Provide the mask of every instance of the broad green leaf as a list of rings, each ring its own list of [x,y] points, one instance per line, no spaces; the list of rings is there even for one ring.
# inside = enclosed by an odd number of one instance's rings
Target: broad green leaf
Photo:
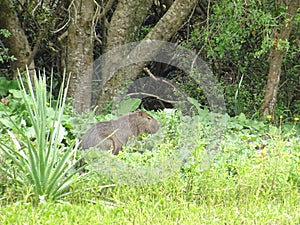
[[[120,115],[128,113],[134,111],[138,108],[141,103],[141,99],[134,98],[131,98],[127,99],[121,102],[118,109],[117,114]]]

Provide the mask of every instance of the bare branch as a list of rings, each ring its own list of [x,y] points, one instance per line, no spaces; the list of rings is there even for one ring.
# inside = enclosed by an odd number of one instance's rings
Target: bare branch
[[[144,67],[143,70],[145,72],[152,78],[157,81],[158,80],[151,72],[147,67]]]

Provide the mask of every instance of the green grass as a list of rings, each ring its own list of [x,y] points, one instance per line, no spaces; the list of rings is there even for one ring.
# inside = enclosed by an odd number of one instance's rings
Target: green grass
[[[198,201],[186,201],[184,194],[167,194],[163,192],[155,192],[155,190],[144,190],[140,188],[124,188],[123,186],[121,193],[117,193],[112,196],[115,203],[111,205],[100,200],[96,200],[92,203],[71,204],[67,203],[46,203],[34,208],[31,204],[21,203],[17,203],[1,207],[0,212],[0,220],[1,224],[297,224],[300,220],[300,216],[297,208],[299,208],[299,195],[296,190],[286,193],[280,198],[258,197],[252,193],[244,193],[243,197],[231,196],[227,196],[223,199],[218,197],[214,198],[212,193],[208,196],[199,197]]]
[[[288,141],[272,140],[264,150],[251,152],[252,145],[239,141],[226,145],[226,148],[216,160],[209,170],[205,171],[198,170],[197,163],[186,165],[185,172],[179,172],[160,182],[145,185],[121,184],[112,184],[111,181],[100,179],[98,173],[90,173],[75,181],[69,194],[60,202],[53,203],[49,202],[43,203],[36,206],[21,199],[13,202],[6,199],[6,203],[2,202],[0,210],[0,224],[300,224],[300,215],[299,211],[300,205],[299,180],[299,152],[298,143],[293,138]],[[245,153],[238,153],[239,146]],[[193,154],[196,159],[199,155]]]

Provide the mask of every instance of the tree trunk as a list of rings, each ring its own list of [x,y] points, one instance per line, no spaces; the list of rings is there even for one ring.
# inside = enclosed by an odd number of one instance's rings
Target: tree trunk
[[[126,43],[132,42],[139,28],[147,15],[147,11],[148,11],[152,4],[153,0],[134,0],[136,1],[128,0],[120,0],[117,6],[110,23],[109,26],[107,37],[106,49],[109,50],[118,46],[122,45]]]
[[[92,74],[93,52],[93,26],[94,4],[94,0],[79,0],[75,1],[72,1],[70,8],[71,19],[68,31],[67,44],[66,59],[66,63],[65,63],[67,74],[71,74],[70,84],[69,89],[69,95],[73,100],[73,106],[77,112],[81,113],[90,108],[91,104],[91,92]]]
[[[165,14],[151,31],[146,36],[142,41],[153,40],[168,41],[176,32],[180,28],[191,11],[195,6],[198,0],[176,0]],[[116,91],[121,89],[126,83],[125,80],[134,80],[142,70],[145,65],[143,63],[139,63],[126,68],[125,70],[118,72],[114,74],[110,77],[102,79],[103,83],[101,84],[100,91],[99,96],[98,94],[97,104],[101,110],[105,104],[111,100],[116,93]],[[122,55],[116,59],[115,63],[120,63]],[[119,44],[126,43],[123,41],[115,41]],[[153,51],[152,53],[154,57],[156,53]],[[105,76],[109,76],[111,75],[103,74]],[[126,56],[127,54],[122,53]],[[122,31],[122,29],[119,30]],[[129,40],[128,39],[127,44]]]
[[[280,41],[288,41],[293,25],[293,20],[297,12],[299,5],[299,0],[291,0],[289,4],[288,9],[279,34],[278,33],[274,40],[274,44],[270,50],[269,63],[269,67],[268,78],[267,82],[266,91],[263,102],[260,109],[261,115],[265,116],[270,115],[274,118],[276,104],[277,100],[277,96],[279,85],[281,70],[283,59],[285,52],[284,46],[280,46]]]
[[[17,72],[18,68],[21,71],[26,69],[26,64],[30,70],[35,68],[33,60],[31,60],[30,65],[27,65],[29,58],[31,55],[31,48],[27,39],[27,38],[18,18],[18,16],[11,1],[9,0],[2,0],[0,3],[0,7],[2,12],[0,15],[0,27],[8,30],[12,35],[4,40],[5,45],[9,48],[9,53],[18,59],[11,63],[11,68],[13,73],[12,77],[14,80],[17,76]]]

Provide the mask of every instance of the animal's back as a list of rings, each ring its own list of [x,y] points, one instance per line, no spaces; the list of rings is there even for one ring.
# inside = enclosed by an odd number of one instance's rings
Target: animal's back
[[[106,121],[104,122],[99,122],[95,124],[89,129],[87,131],[82,138],[81,147],[83,149],[87,149],[91,147],[95,147],[104,148],[105,150],[106,145],[104,145],[105,139],[106,138],[112,133],[113,133],[111,123],[110,121]]]

